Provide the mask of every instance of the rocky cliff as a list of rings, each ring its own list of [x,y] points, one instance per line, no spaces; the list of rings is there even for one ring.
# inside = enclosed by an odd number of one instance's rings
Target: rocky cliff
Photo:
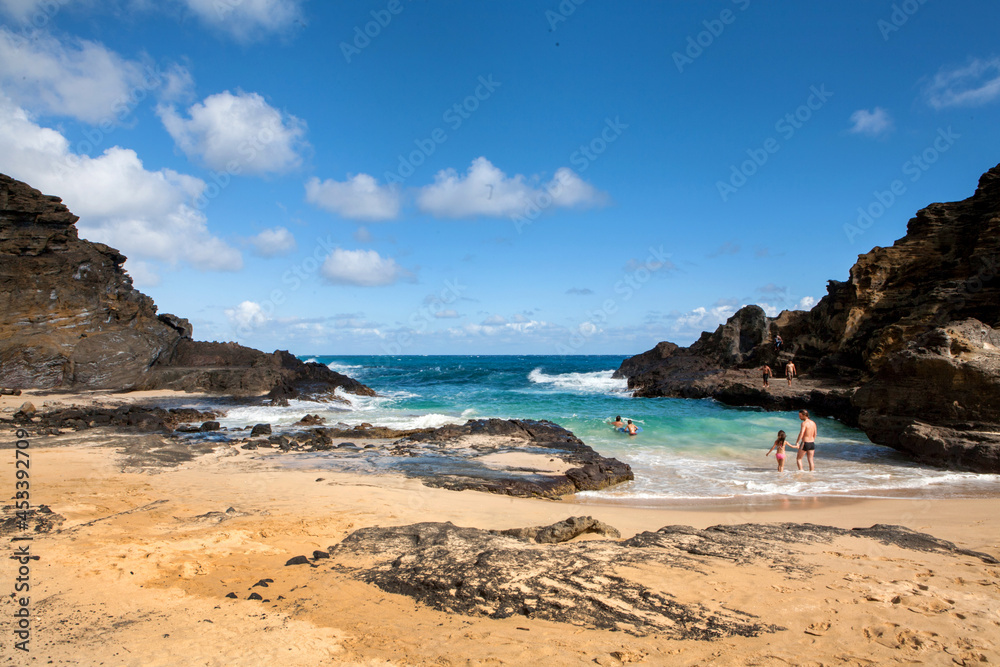
[[[936,463],[1000,473],[1000,282],[996,278],[1000,255],[1000,164],[983,175],[973,196],[960,202],[931,204],[909,221],[906,235],[888,248],[877,247],[859,257],[846,282],[830,281],[827,294],[810,312],[786,311],[771,319],[757,306],[747,306],[712,334],[706,333],[688,349],[664,342],[649,351],[626,360],[618,370],[638,396],[713,397],[728,403],[757,405],[777,409],[809,407],[861,426],[874,442],[886,444]],[[810,392],[768,392],[750,381],[746,370],[770,363],[778,372],[790,359],[811,381]],[[770,343],[779,333],[786,344],[779,354]]]
[[[0,387],[78,390],[95,389],[173,388],[243,395],[256,394],[278,389],[286,395],[302,392],[332,392],[338,387],[356,394],[373,395],[373,390],[320,364],[305,364],[286,352],[268,354],[231,343],[193,342],[191,325],[185,319],[158,313],[152,299],[136,290],[122,266],[126,258],[114,248],[80,239],[75,224],[78,220],[57,197],[45,195],[25,184],[0,173]]]

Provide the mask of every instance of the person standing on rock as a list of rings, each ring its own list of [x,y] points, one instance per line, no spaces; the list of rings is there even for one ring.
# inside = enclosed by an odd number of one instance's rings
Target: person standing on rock
[[[772,371],[768,364],[764,364],[762,368],[763,386],[765,389],[769,387],[769,379],[772,375]]]
[[[802,462],[803,456],[807,458],[810,473],[814,471],[814,461],[815,441],[817,434],[817,427],[814,421],[809,418],[809,412],[804,409],[799,411],[798,415],[802,422],[799,434],[796,440],[796,445],[800,445],[798,451],[796,459],[798,470],[803,471],[803,466]]]
[[[794,364],[792,361],[788,361],[785,367],[785,374],[789,388],[792,383],[792,377],[796,376],[797,372]]]
[[[775,352],[780,352],[783,342],[782,338],[779,334],[775,336],[774,342]]]

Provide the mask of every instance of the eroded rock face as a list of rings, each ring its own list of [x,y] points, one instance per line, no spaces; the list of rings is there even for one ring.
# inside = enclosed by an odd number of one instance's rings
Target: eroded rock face
[[[873,379],[857,391],[854,402],[860,411],[859,422],[873,441],[889,445],[930,463],[1000,473],[1000,365],[1000,332],[976,320],[967,320],[926,332],[909,341],[905,348],[894,353],[883,363]]]
[[[909,221],[906,235],[888,248],[877,247],[859,257],[846,282],[830,281],[827,295],[810,311],[785,311],[775,318],[766,318],[757,306],[747,306],[711,335],[707,333],[687,349],[666,343],[624,362],[619,370],[637,396],[713,397],[728,403],[756,405],[774,409],[805,407],[861,425],[872,439],[938,463],[995,471],[997,455],[994,433],[1000,430],[996,407],[997,371],[993,348],[957,341],[974,341],[977,327],[987,344],[1000,325],[1000,165],[984,174],[974,195],[964,201],[929,205]],[[828,385],[817,393],[795,396],[792,401],[774,400],[753,385],[728,379],[725,370],[753,368],[768,362],[778,374],[787,360],[793,360],[799,372]],[[785,346],[779,354],[769,342],[780,333]]]
[[[244,395],[264,393],[281,385],[291,394],[330,395],[338,388],[355,394],[374,395],[373,390],[320,364],[305,364],[284,350],[268,354],[232,343],[193,342],[190,322],[174,315],[158,314],[152,299],[136,290],[122,266],[126,258],[114,248],[80,239],[75,226],[77,219],[57,197],[47,196],[25,184],[0,173],[0,387],[62,389],[174,389]]]
[[[122,267],[125,257],[106,245],[79,240],[75,224],[78,219],[55,197],[50,197],[0,173],[0,385],[27,388],[70,387],[108,389],[128,387],[182,337],[176,328],[159,320],[153,300],[134,289]],[[168,316],[183,327],[187,322]]]
[[[388,592],[407,595],[438,610],[494,618],[506,618],[520,615],[593,628],[621,630],[636,635],[654,634],[671,639],[711,640],[734,636],[752,636],[779,631],[778,627],[727,604],[681,602],[668,591],[650,585],[648,571],[682,570],[711,580],[716,563],[734,564],[750,572],[777,571],[785,578],[807,579],[814,571],[805,552],[806,545],[838,543],[870,551],[872,542],[900,549],[975,558],[992,565],[998,561],[990,555],[961,549],[949,542],[899,526],[880,525],[853,530],[810,524],[750,524],[715,526],[703,530],[687,526],[669,526],[622,541],[598,540],[539,545],[533,537],[546,528],[496,531],[457,527],[450,523],[421,523],[406,526],[363,528],[329,549],[333,567],[346,567],[355,576]],[[553,533],[565,525],[585,525],[587,517],[574,517],[549,527]],[[315,567],[328,561],[301,559]]]

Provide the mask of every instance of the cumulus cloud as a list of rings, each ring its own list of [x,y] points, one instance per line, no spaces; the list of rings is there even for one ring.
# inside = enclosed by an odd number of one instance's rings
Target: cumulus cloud
[[[78,227],[85,238],[110,244],[134,260],[160,260],[173,265],[184,262],[200,270],[239,270],[243,266],[240,252],[209,232],[205,215],[196,208],[207,184],[200,179],[168,169],[148,171],[134,151],[114,146],[94,158],[73,152],[66,138],[56,130],[38,125],[24,109],[0,93],[0,169],[44,192],[61,196],[72,211],[81,217]]]
[[[25,108],[51,115],[72,117],[94,125],[104,121],[116,123],[124,119],[132,109],[152,91],[182,76],[183,68],[173,64],[166,74],[153,64],[127,60],[98,43],[80,39],[63,42],[50,35],[38,31],[30,40],[0,26],[0,86],[11,99]]]
[[[854,134],[860,134],[875,138],[883,136],[890,132],[893,128],[893,121],[888,111],[880,107],[876,107],[872,110],[860,109],[854,112],[850,118],[852,125],[848,132]]]
[[[254,41],[276,33],[284,33],[303,21],[301,8],[302,0],[181,0],[194,15],[204,23],[214,28],[227,33],[242,42]]]
[[[202,160],[211,169],[238,173],[262,174],[284,172],[301,165],[300,151],[305,147],[306,124],[302,120],[271,107],[260,94],[224,91],[206,98],[188,108],[186,118],[181,116],[173,106],[160,105],[158,113],[165,127],[178,146],[189,158]]]
[[[263,257],[274,257],[288,254],[296,249],[296,242],[294,237],[290,231],[284,227],[279,226],[270,229],[266,229],[250,239],[250,241],[255,250],[256,254]]]
[[[311,203],[347,219],[370,221],[390,220],[397,217],[400,209],[400,195],[398,189],[392,186],[379,186],[375,179],[367,174],[358,174],[341,183],[332,179],[322,181],[315,177],[306,182],[306,199]]]
[[[224,313],[234,327],[244,329],[256,327],[260,326],[267,322],[269,318],[259,303],[247,300],[241,303],[234,308],[225,310]]]
[[[727,320],[734,315],[737,309],[734,305],[724,304],[711,307],[713,308],[698,307],[687,313],[677,317],[674,327],[675,331],[687,332],[696,334],[705,331],[713,331]]]
[[[815,306],[818,301],[816,298],[809,296],[801,298],[796,307],[799,310],[811,310]]]
[[[557,170],[553,179],[543,185],[537,177],[530,179],[520,174],[509,177],[484,157],[478,157],[472,163],[464,176],[453,169],[446,169],[436,173],[434,183],[421,188],[417,196],[417,205],[423,211],[442,218],[500,217],[526,214],[534,210],[555,207],[582,207],[600,205],[606,201],[607,196],[582,179],[573,171],[564,167]]]
[[[383,258],[375,250],[346,250],[337,248],[325,260],[320,270],[322,276],[332,283],[367,287],[389,285],[396,282],[408,274],[391,258]]]
[[[951,107],[968,107],[984,105],[1000,97],[1000,56],[987,59],[973,59],[965,66],[941,70],[925,84],[924,91],[925,100],[932,107],[938,110]]]
[[[139,290],[157,286],[161,283],[161,277],[154,267],[147,262],[129,259],[125,265],[127,272],[133,280],[133,285]]]

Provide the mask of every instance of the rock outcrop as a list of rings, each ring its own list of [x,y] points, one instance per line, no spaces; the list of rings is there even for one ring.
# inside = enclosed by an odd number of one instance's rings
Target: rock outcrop
[[[495,618],[526,617],[668,639],[714,640],[734,636],[757,636],[783,629],[737,608],[735,600],[716,601],[711,595],[699,595],[698,600],[681,600],[668,589],[677,572],[703,579],[709,592],[720,578],[731,581],[742,578],[718,566],[737,567],[747,581],[809,579],[815,573],[809,545],[837,545],[826,550],[844,561],[833,564],[848,583],[862,579],[853,575],[859,557],[868,562],[874,549],[886,555],[878,559],[879,577],[888,580],[905,579],[915,552],[939,554],[950,559],[974,559],[990,565],[998,562],[992,555],[963,549],[950,542],[900,526],[880,525],[851,530],[812,524],[746,524],[713,526],[705,529],[676,525],[638,534],[628,540],[591,540],[540,544],[537,533],[558,533],[567,525],[587,525],[589,517],[573,517],[547,528],[492,531],[462,527],[445,522],[359,529],[329,549],[330,560],[298,556],[295,562],[315,568],[315,576],[322,577],[327,568],[346,569],[354,576],[389,593],[403,594],[440,611]],[[871,599],[871,589],[856,592],[857,599]]]
[[[810,311],[787,311],[769,319],[758,306],[746,306],[714,333],[706,333],[687,349],[666,342],[625,361],[617,373],[627,378],[636,396],[712,397],[731,404],[758,405],[771,409],[810,408],[862,427],[873,441],[900,449],[928,462],[1000,473],[1000,416],[997,398],[1000,394],[997,354],[1000,343],[1000,281],[996,280],[1000,259],[1000,164],[983,175],[973,196],[961,202],[931,204],[909,221],[906,235],[888,248],[877,247],[859,257],[846,282],[829,281],[828,294]],[[772,364],[778,373],[788,359],[814,382],[809,392],[781,397],[733,372]],[[785,342],[782,351],[775,350],[772,342],[779,333]]]
[[[331,394],[338,387],[355,394],[374,395],[373,390],[322,365],[303,363],[285,351],[268,354],[231,343],[206,343],[192,340],[192,327],[186,319],[159,313],[152,299],[135,289],[122,266],[126,258],[112,247],[80,239],[75,224],[78,220],[57,197],[45,195],[25,184],[0,173],[0,387],[70,390],[97,389],[175,388],[238,395],[260,394],[282,386],[293,395],[301,392]]]
[[[580,491],[597,490],[634,479],[634,474],[629,465],[615,459],[602,456],[569,431],[549,421],[485,419],[468,421],[465,425],[449,425],[428,431],[415,433],[393,443],[392,453],[397,456],[426,461],[425,465],[403,465],[398,468],[407,475],[422,477],[426,485],[454,490],[475,490],[515,496],[555,498]],[[531,456],[523,462],[507,462],[504,457],[509,455]],[[557,470],[548,465],[558,461]],[[454,460],[451,465],[443,465],[450,459]],[[535,467],[544,462],[546,467]]]

